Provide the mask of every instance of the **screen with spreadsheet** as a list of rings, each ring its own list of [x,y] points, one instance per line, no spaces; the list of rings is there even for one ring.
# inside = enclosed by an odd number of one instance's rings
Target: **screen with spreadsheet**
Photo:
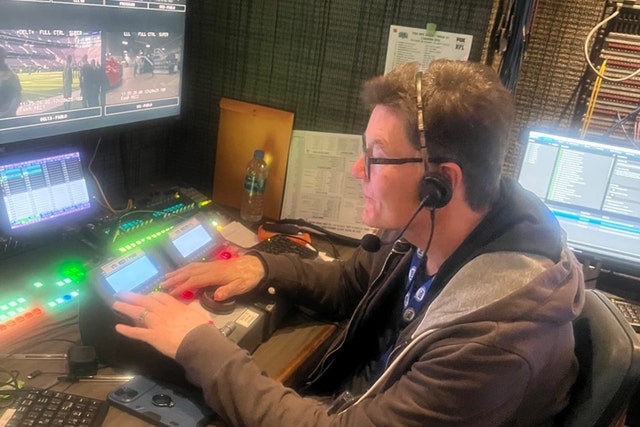
[[[640,274],[640,149],[593,142],[529,129],[524,136],[524,155],[519,174],[519,182],[542,199],[555,215],[566,232],[569,245],[579,257],[598,262],[615,271],[621,271],[636,275]]]
[[[0,190],[2,194],[2,203],[4,228],[10,231],[26,231],[44,226],[49,227],[79,218],[91,209],[91,200],[81,161],[80,154],[77,150],[59,153],[0,161]]]

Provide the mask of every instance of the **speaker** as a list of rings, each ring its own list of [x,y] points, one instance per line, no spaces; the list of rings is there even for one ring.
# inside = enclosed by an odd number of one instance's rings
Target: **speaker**
[[[420,145],[425,173],[419,185],[419,200],[423,202],[424,207],[431,210],[441,208],[447,205],[451,199],[452,195],[452,186],[448,179],[440,173],[430,172],[428,168],[429,162],[429,156],[426,141],[424,126],[422,95],[422,72],[416,73],[416,100],[418,115],[418,129],[420,141]]]

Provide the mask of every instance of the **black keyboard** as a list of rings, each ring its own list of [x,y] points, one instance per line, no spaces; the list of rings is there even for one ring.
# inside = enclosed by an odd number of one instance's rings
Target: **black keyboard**
[[[97,427],[102,425],[108,409],[106,401],[93,399],[68,393],[42,389],[19,389],[21,390],[0,391],[0,419],[0,425],[4,427],[33,426],[64,426]]]
[[[624,318],[628,321],[635,331],[640,331],[640,306],[626,301],[614,298],[610,298],[614,304],[622,314]]]
[[[251,249],[268,253],[275,254],[293,253],[298,255],[303,258],[313,259],[317,257],[318,253],[314,250],[293,241],[287,235],[281,234],[277,234],[260,242],[251,248]]]

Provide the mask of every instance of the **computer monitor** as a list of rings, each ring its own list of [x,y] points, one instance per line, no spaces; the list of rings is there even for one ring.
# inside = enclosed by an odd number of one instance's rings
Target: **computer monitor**
[[[0,67],[5,73],[0,85],[0,145],[57,135],[94,130],[102,132],[107,128],[119,129],[126,125],[179,116],[181,109],[186,11],[186,0],[141,0],[129,1],[107,0],[3,0],[0,16]]]
[[[74,148],[52,152],[31,153],[0,160],[0,191],[2,198],[0,205],[2,230],[8,234],[25,234],[35,232],[53,231],[83,218],[90,213],[92,208],[91,197],[85,176],[80,153]]]
[[[535,130],[529,130],[524,133],[524,155],[519,174],[519,182],[538,196],[552,211],[566,232],[569,246],[583,262],[599,263],[612,271],[640,276],[640,150],[623,146],[589,141]]]

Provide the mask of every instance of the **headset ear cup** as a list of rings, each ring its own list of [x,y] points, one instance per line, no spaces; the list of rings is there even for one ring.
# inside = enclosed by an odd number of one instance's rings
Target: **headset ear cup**
[[[452,195],[452,188],[450,182],[443,176],[439,174],[430,173],[425,175],[420,184],[419,195],[421,201],[426,200],[424,207],[428,209],[438,209],[447,205],[451,199]]]

